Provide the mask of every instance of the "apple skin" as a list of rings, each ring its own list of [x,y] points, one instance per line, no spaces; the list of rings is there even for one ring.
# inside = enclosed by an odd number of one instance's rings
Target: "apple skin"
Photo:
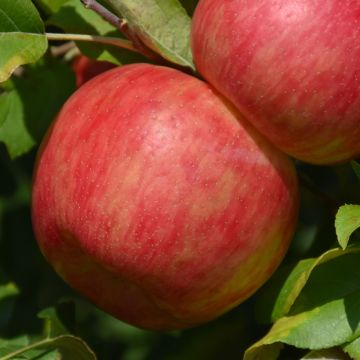
[[[73,71],[74,71],[76,78],[76,83],[77,87],[79,87],[89,80],[98,75],[106,71],[116,67],[116,65],[112,63],[105,61],[100,61],[89,58],[83,55],[78,55],[73,61],[71,65]]]
[[[329,164],[343,162],[357,157],[360,153],[360,2],[347,0],[316,0],[200,0],[194,15],[192,29],[192,47],[195,63],[199,72],[226,97],[230,100],[251,123],[280,149],[298,159],[315,164]]]
[[[120,67],[101,74],[78,89],[65,104],[41,146],[34,175],[32,206],[34,231],[43,254],[64,280],[99,307],[120,319],[142,328],[163,330],[186,328],[208,321],[234,307],[252,294],[268,279],[284,257],[296,223],[298,208],[298,185],[293,163],[259,134],[238,115],[235,109],[206,83],[174,69],[145,64],[138,64]]]

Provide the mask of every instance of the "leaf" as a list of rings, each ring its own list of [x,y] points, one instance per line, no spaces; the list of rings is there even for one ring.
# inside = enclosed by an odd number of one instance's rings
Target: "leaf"
[[[333,249],[326,252],[317,258],[307,259],[299,261],[295,266],[285,272],[275,274],[275,276],[262,290],[258,299],[257,310],[262,320],[273,322],[288,314],[292,306],[306,284],[314,269],[321,264],[337,257],[345,254],[343,250],[339,249]]]
[[[345,205],[340,207],[336,215],[335,224],[336,232],[339,244],[344,249],[346,248],[351,235],[354,231],[360,227],[360,205]]]
[[[2,276],[0,279],[0,301],[2,301],[10,297],[12,297],[18,295],[20,292],[16,285],[14,283],[10,282],[3,282]]]
[[[180,0],[181,3],[186,10],[189,15],[191,15],[193,14],[198,2],[198,0]]]
[[[37,5],[44,11],[48,14],[52,14],[56,13],[67,0],[34,0]]]
[[[14,88],[0,96],[0,125],[0,141],[5,144],[11,157],[15,158],[27,152],[36,144],[40,141],[49,125],[64,102],[75,89],[75,80],[74,75],[70,68],[63,64],[55,64],[51,66],[41,66],[29,73],[27,78],[23,79],[17,78],[13,78]]]
[[[344,351],[349,354],[351,358],[356,359],[360,359],[360,337],[356,339],[343,347]]]
[[[26,336],[21,336],[11,339],[4,339],[0,338],[0,356],[3,356],[13,352],[28,345],[29,343],[29,338]]]
[[[14,299],[20,292],[17,286],[13,282],[9,282],[0,272],[0,329],[6,326],[9,321],[11,317],[14,303]]]
[[[353,162],[352,160],[351,165],[356,175],[360,182],[360,164],[358,162],[354,161]]]
[[[337,348],[330,348],[332,349],[317,350],[309,352],[308,354],[301,358],[301,360],[346,360],[350,359],[348,357],[341,349]]]
[[[38,359],[47,360],[54,359],[54,353],[49,356],[49,352],[59,351],[61,354],[61,358],[68,360],[96,360],[96,355],[83,340],[77,337],[69,335],[62,335],[54,338],[47,338],[36,342],[30,343],[28,337],[21,337],[10,340],[0,340],[0,356],[2,356],[1,360],[20,359],[29,359],[38,360]],[[43,357],[39,357],[40,353]]]
[[[122,37],[117,29],[103,19],[95,12],[84,7],[80,0],[69,0],[52,16],[47,20],[47,24],[56,26],[68,33],[85,34],[118,37]],[[103,61],[108,61],[117,64],[123,64],[133,62],[143,62],[147,60],[139,54],[112,46],[108,46],[100,44],[82,43],[84,42],[76,42],[78,47],[82,53],[91,58]]]
[[[360,259],[360,248],[353,248],[343,252],[343,256],[337,256],[317,266],[313,271],[306,285],[296,300],[288,316],[283,317],[276,322],[265,337],[252,346],[246,351],[245,359],[255,359],[262,347],[279,343],[285,343],[296,347],[314,350],[329,348],[347,343],[360,336],[360,270],[358,266]],[[269,360],[276,358],[269,356]]]
[[[37,61],[45,52],[47,48],[47,40],[44,34],[44,28],[43,23],[35,7],[30,0],[1,0],[0,5],[0,82],[7,80],[15,69],[19,66]]]
[[[118,15],[126,19],[129,25],[146,45],[154,51],[158,53],[166,59],[174,63],[194,69],[190,45],[190,38],[191,20],[178,0],[107,0],[107,3],[111,5]]]
[[[56,307],[47,308],[41,311],[38,315],[39,318],[44,319],[45,327],[45,335],[48,337],[52,337],[67,334],[74,328],[74,319],[75,315],[74,310],[74,303],[70,302],[59,303]]]

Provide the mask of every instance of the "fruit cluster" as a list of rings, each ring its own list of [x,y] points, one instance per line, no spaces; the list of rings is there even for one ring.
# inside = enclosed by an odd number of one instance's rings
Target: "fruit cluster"
[[[44,255],[66,281],[100,307],[117,317],[137,326],[150,329],[176,329],[189,327],[211,320],[248,298],[269,278],[284,256],[296,226],[299,199],[297,179],[294,163],[285,153],[301,160],[319,164],[335,163],[351,159],[360,154],[360,46],[352,46],[354,39],[360,38],[359,5],[355,12],[350,1],[330,0],[326,6],[318,0],[311,1],[237,0],[201,0],[193,18],[192,45],[195,64],[208,83],[175,69],[147,64],[133,64],[109,70],[82,85],[66,103],[48,133],[39,153],[33,188],[33,215],[35,232]]]

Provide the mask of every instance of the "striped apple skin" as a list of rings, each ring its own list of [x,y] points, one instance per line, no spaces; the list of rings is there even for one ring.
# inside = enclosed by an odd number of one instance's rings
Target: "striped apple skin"
[[[297,177],[292,162],[269,143],[241,118],[234,108],[206,83],[173,69],[144,64],[125,66],[103,73],[85,84],[67,101],[47,135],[39,152],[33,183],[32,214],[35,233],[44,256],[66,282],[102,309],[131,324],[148,329],[176,329],[190,327],[213,319],[246,299],[268,279],[284,257],[296,223],[298,207]]]
[[[360,1],[344,0],[200,0],[194,16],[192,30],[192,50],[197,68],[202,75],[237,107],[244,116],[261,132],[278,147],[292,156],[304,161],[316,164],[330,164],[348,161],[360,155]]]

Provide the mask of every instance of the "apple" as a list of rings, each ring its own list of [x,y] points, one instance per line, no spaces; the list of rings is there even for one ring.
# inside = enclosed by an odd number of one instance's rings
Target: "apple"
[[[115,67],[116,65],[112,63],[105,61],[100,61],[89,58],[83,55],[76,56],[71,65],[76,77],[76,83],[77,87],[79,87],[89,80],[98,75],[102,73]]]
[[[195,63],[199,72],[215,87],[236,106],[241,113],[262,133],[281,150],[301,160],[316,164],[330,164],[342,162],[357,157],[360,153],[360,2],[345,0],[245,0],[200,0],[194,15],[192,29],[192,47]]]
[[[131,324],[148,329],[177,329],[189,327],[211,320],[248,298],[269,278],[284,256],[295,227],[298,209],[298,185],[293,163],[252,128],[212,87],[196,78],[174,69],[146,64],[134,64],[107,71],[86,83],[73,94],[63,107],[41,146],[34,175],[32,202],[32,216],[35,233],[43,254],[65,281],[102,309]]]

